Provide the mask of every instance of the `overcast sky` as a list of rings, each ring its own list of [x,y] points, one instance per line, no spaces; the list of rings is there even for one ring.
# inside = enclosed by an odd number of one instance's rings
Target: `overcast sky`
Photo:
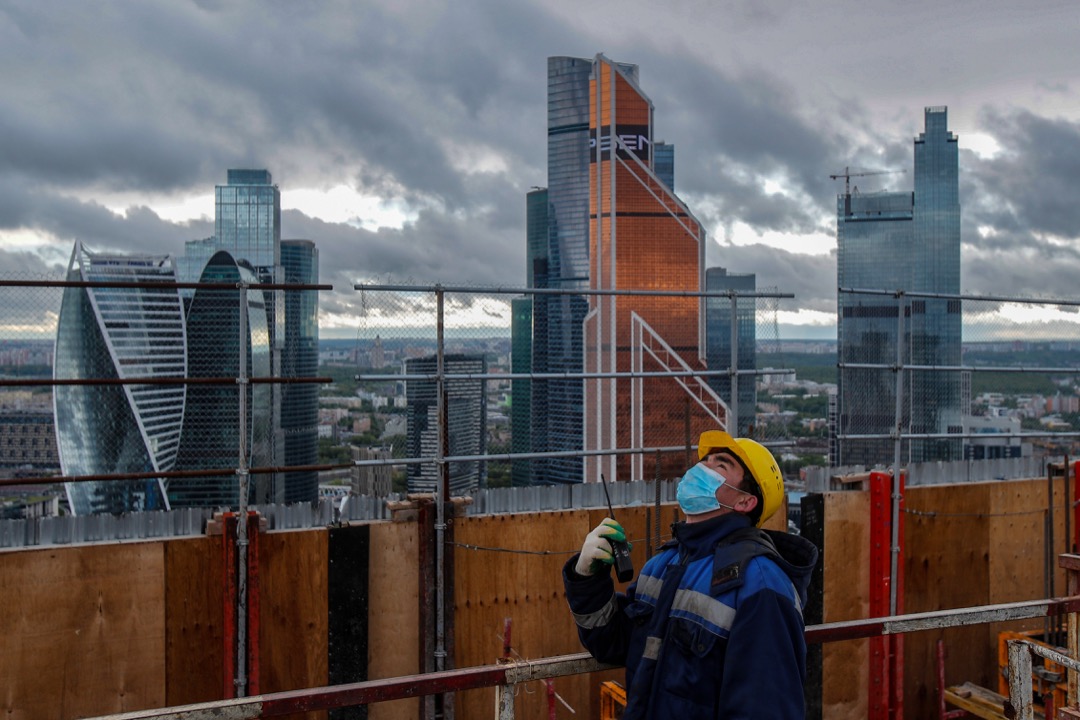
[[[321,254],[321,280],[339,291],[324,300],[324,337],[356,323],[354,283],[368,281],[519,286],[525,283],[525,192],[546,183],[546,57],[607,55],[640,66],[640,85],[655,104],[655,138],[676,144],[676,191],[710,230],[709,264],[757,274],[758,285],[796,294],[802,322],[835,322],[835,175],[846,167],[908,172],[853,179],[862,191],[912,188],[912,138],[922,130],[924,106],[947,105],[951,130],[959,136],[962,218],[962,291],[1076,299],[1080,270],[1080,47],[1076,42],[1080,6],[1075,2],[774,2],[770,0],[510,0],[297,2],[281,0],[0,1],[0,273],[59,277],[78,239],[94,250],[180,254],[184,241],[213,235],[213,189],[232,167],[267,167],[282,191],[282,237],[314,239]]]

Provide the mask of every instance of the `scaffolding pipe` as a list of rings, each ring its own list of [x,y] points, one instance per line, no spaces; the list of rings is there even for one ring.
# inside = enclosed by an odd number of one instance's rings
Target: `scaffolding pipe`
[[[446,653],[445,642],[445,553],[446,507],[450,499],[449,466],[445,459],[449,452],[448,408],[444,358],[445,346],[445,292],[436,285],[436,296],[437,312],[436,316],[437,396],[437,411],[440,418],[436,458],[437,476],[435,538],[435,568],[436,622],[435,671],[444,671]]]
[[[898,311],[895,391],[896,395],[894,434],[894,455],[891,500],[890,580],[890,596],[889,601],[890,615],[895,615],[897,611],[897,580],[900,549],[899,540],[900,490],[902,443],[903,405],[903,350],[904,316],[902,298],[902,293],[897,293]]]
[[[237,624],[236,647],[236,668],[235,687],[236,697],[245,697],[247,688],[246,664],[247,656],[247,593],[248,495],[249,482],[247,450],[247,394],[248,386],[247,360],[248,308],[247,285],[238,282],[239,347],[237,387],[239,392],[238,410],[239,418],[238,464],[236,472],[238,476],[238,502],[239,510],[237,520],[237,595],[236,620]]]
[[[730,291],[731,312],[729,333],[730,339],[730,348],[728,373],[729,383],[729,405],[730,415],[727,419],[729,433],[736,437],[739,433],[739,426],[738,347],[737,295],[734,291]]]

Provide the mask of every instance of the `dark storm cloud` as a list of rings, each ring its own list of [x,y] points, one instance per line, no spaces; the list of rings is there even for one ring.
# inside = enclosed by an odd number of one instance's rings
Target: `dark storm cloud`
[[[413,222],[374,231],[322,221],[296,210],[283,213],[283,236],[312,238],[321,251],[322,280],[336,287],[323,306],[356,313],[354,283],[361,281],[519,285],[524,283],[525,192],[546,182],[546,57],[553,55],[591,56],[601,49],[612,59],[640,64],[640,85],[656,105],[656,137],[676,144],[676,190],[719,237],[719,265],[758,275],[758,285],[795,293],[799,304],[826,312],[835,307],[834,257],[724,243],[725,229],[741,224],[759,232],[832,235],[839,182],[828,177],[845,169],[911,169],[911,139],[921,128],[921,104],[910,107],[913,82],[926,103],[953,103],[949,94],[974,88],[977,57],[962,55],[964,74],[954,85],[939,80],[940,66],[927,67],[883,37],[873,41],[839,27],[845,10],[799,11],[782,4],[738,3],[716,8],[676,3],[671,12],[717,24],[717,42],[748,61],[727,63],[686,47],[701,35],[676,35],[650,23],[650,6],[625,3],[607,8],[631,17],[634,32],[609,32],[609,24],[575,17],[604,8],[525,2],[286,3],[147,0],[137,3],[9,3],[0,8],[0,59],[6,71],[0,100],[0,231],[38,231],[55,240],[37,253],[47,265],[64,264],[76,238],[99,250],[178,254],[186,241],[212,234],[212,222],[171,223],[156,215],[150,198],[118,215],[95,198],[123,192],[124,197],[205,194],[233,167],[268,167],[287,199],[290,188],[329,188],[343,183],[405,206]],[[987,107],[974,125],[998,139],[1004,152],[987,160],[966,151],[961,158],[965,291],[1072,290],[1067,275],[1080,269],[1074,246],[1080,204],[1072,202],[1080,170],[1080,133],[1073,121]],[[824,66],[843,53],[836,35],[858,35],[870,61],[823,74]],[[862,190],[911,188],[911,175],[852,179]],[[805,50],[805,68],[773,59],[788,58],[793,21]],[[1065,98],[1070,90],[1057,71],[1045,75],[1042,92]],[[1027,55],[995,66],[1002,73],[1018,63],[1033,73],[1041,63]],[[868,12],[850,18],[877,28],[881,18]],[[927,11],[900,9],[907,27]],[[994,19],[986,12],[977,25],[994,30]],[[904,56],[904,72],[884,71]],[[908,92],[890,96],[892,82]]]
[[[982,114],[983,128],[1000,144],[1000,152],[989,158],[981,158],[970,152],[961,156],[964,290],[981,293],[999,293],[1004,289],[1026,296],[1067,298],[1076,294],[1076,278],[1080,270],[1080,205],[1075,201],[1080,183],[1080,123],[1064,119],[1041,117],[1027,110],[1001,111],[987,108]]]
[[[81,241],[92,249],[137,253],[162,254],[182,252],[184,241],[213,234],[213,222],[200,221],[178,224],[166,221],[146,207],[132,207],[122,216],[94,202],[84,202],[43,188],[18,183],[9,178],[0,177],[0,230],[25,229],[39,231],[56,239],[50,252],[38,253],[53,256],[58,252],[69,255],[74,242]]]
[[[752,273],[756,275],[756,286],[759,292],[773,291],[786,294],[794,294],[794,299],[782,300],[781,309],[792,311],[801,308],[834,314],[836,310],[836,264],[835,253],[824,255],[799,254],[761,244],[752,244],[733,247],[725,247],[712,256],[711,266],[726,267],[732,274]]]

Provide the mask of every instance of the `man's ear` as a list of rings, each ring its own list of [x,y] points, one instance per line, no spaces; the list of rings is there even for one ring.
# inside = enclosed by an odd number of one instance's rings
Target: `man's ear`
[[[757,506],[758,502],[758,498],[750,493],[740,498],[740,500],[735,504],[741,513],[748,514],[752,513]]]

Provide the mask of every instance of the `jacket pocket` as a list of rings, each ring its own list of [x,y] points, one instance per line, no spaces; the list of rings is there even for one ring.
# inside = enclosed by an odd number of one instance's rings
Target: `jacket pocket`
[[[654,610],[654,606],[639,600],[635,600],[627,605],[624,612],[633,625],[638,626],[647,624],[651,618]]]
[[[671,639],[683,654],[701,659],[709,656],[718,642],[718,636],[696,623],[679,618],[671,619]]]

